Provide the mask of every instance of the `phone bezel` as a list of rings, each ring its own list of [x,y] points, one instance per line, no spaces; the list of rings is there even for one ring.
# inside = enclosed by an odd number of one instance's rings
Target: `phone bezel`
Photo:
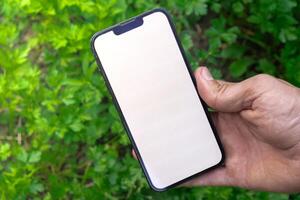
[[[97,37],[110,31],[111,31],[122,24],[129,22],[137,18],[142,18],[148,15],[152,14],[156,12],[161,12],[167,17],[168,21],[180,50],[182,56],[189,73],[195,89],[197,92],[196,81],[193,72],[189,64],[187,59],[182,45],[177,35],[175,27],[168,12],[162,8],[156,8],[129,19],[96,33],[92,37],[90,42],[91,48],[97,63],[100,72],[103,76],[106,85],[112,97],[113,102],[120,116],[121,121],[124,127],[132,145],[135,152],[140,165],[150,187],[155,191],[160,192],[177,186],[208,171],[212,170],[224,164],[225,156],[224,149],[222,145],[216,129],[214,125],[211,117],[209,113],[207,104],[203,100],[200,96],[198,92],[197,93],[209,122],[221,152],[222,156],[220,162],[215,165],[211,167],[179,181],[164,188],[156,188],[152,183],[151,179],[148,174],[146,169],[142,158],[136,145],[121,109],[111,86],[103,68],[100,60],[96,52],[94,44]]]

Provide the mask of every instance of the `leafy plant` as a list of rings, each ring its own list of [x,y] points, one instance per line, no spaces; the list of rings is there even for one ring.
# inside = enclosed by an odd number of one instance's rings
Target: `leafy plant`
[[[300,55],[299,2],[292,0],[261,0],[257,1],[243,0],[216,1],[210,0],[170,0],[166,1],[122,0],[106,0],[102,1],[92,0],[73,1],[63,0],[44,1],[34,0],[2,0],[0,4],[0,126],[1,136],[15,138],[19,132],[23,138],[20,145],[16,139],[10,140],[0,139],[0,191],[1,199],[288,199],[287,195],[253,192],[235,188],[181,188],[158,194],[150,190],[136,161],[131,158],[131,147],[101,76],[89,48],[89,41],[92,34],[113,24],[155,7],[165,7],[172,15],[187,55],[193,68],[204,64],[210,67],[215,77],[230,80],[240,80],[258,73],[267,73],[283,78],[300,87]]]

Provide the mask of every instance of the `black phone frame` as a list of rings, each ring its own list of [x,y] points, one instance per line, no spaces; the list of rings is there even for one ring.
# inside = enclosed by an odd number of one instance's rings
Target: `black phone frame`
[[[165,191],[169,189],[177,186],[200,175],[212,170],[225,164],[225,153],[216,129],[213,123],[212,118],[208,110],[208,107],[197,91],[196,81],[192,70],[185,55],[183,47],[177,35],[175,26],[172,21],[170,14],[163,8],[155,8],[151,10],[134,17],[103,30],[98,32],[93,35],[90,41],[90,46],[95,58],[98,65],[98,69],[103,76],[106,85],[112,97],[113,102],[120,116],[121,121],[124,127],[132,145],[135,152],[140,165],[149,185],[154,191],[159,192]],[[160,12],[164,14],[167,18],[170,25],[180,51],[193,83],[195,89],[198,95],[200,101],[204,109],[209,122],[221,152],[222,156],[220,162],[213,166],[197,173],[175,183],[168,186],[164,188],[157,188],[153,185],[151,180],[145,167],[144,163],[130,131],[125,118],[123,114],[120,106],[117,100],[112,88],[106,75],[104,69],[98,56],[95,49],[94,43],[97,37],[110,31],[112,31],[117,27],[121,25],[131,21],[137,18],[142,18],[148,15],[155,13],[156,12]]]

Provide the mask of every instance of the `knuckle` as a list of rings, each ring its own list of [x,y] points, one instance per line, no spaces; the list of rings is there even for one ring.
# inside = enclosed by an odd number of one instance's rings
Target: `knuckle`
[[[256,81],[255,82],[259,83],[264,82],[268,82],[272,80],[275,80],[275,78],[270,75],[266,74],[259,74],[255,76],[252,78]]]
[[[260,74],[255,76],[251,78],[250,79],[250,88],[252,88],[252,90],[258,91],[272,88],[277,81],[277,79],[270,75],[266,74]]]

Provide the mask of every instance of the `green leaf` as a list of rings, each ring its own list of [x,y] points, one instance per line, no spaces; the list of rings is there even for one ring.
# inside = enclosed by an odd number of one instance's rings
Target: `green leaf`
[[[211,8],[214,12],[219,13],[221,9],[221,4],[219,3],[213,2],[212,6],[211,7]]]
[[[16,50],[15,53],[16,53],[15,58],[15,63],[20,64],[24,63],[29,58],[27,58],[30,51],[30,47],[23,47],[21,48]]]
[[[272,193],[268,195],[268,199],[277,200],[289,200],[290,199],[288,195],[284,194],[274,194],[276,193],[272,194]],[[296,199],[297,198],[293,199],[296,200]]]
[[[40,161],[41,157],[41,152],[39,151],[35,151],[31,153],[28,160],[29,163],[35,163]]]
[[[221,57],[226,58],[231,58],[236,59],[241,57],[244,53],[246,49],[245,47],[237,44],[233,44],[229,46],[223,50],[222,49],[221,56]]]
[[[242,3],[240,2],[235,2],[232,7],[234,12],[239,13],[243,12],[244,11],[244,7]]]
[[[110,105],[112,106],[109,106],[109,112],[114,119],[119,119],[119,115],[117,110],[114,105]]]
[[[247,71],[249,66],[254,62],[254,60],[250,58],[242,58],[238,60],[237,60],[232,63],[231,64],[229,67],[230,73],[232,77],[236,78],[241,76]]]
[[[297,32],[296,34],[296,29],[292,27],[288,29],[282,29],[279,34],[279,39],[282,40],[280,41],[284,43],[288,41],[292,41],[298,39]]]
[[[82,130],[84,127],[84,125],[79,121],[74,121],[70,126],[71,130],[75,131],[73,132],[78,132]]]
[[[30,188],[30,192],[34,194],[36,194],[40,192],[43,192],[44,191],[44,187],[43,184],[39,183],[35,183],[31,184]]]
[[[190,35],[186,33],[186,34],[183,35],[182,39],[182,43],[185,50],[187,51],[191,48],[193,47],[193,43],[192,39]]]
[[[276,70],[276,68],[269,60],[265,59],[261,59],[259,60],[259,64],[258,68],[264,73],[271,74],[269,75],[274,75]]]
[[[4,161],[11,155],[10,146],[8,143],[1,144],[0,142],[1,147],[0,145],[0,158],[3,162]]]
[[[225,42],[230,44],[236,41],[237,35],[234,33],[226,32],[228,33],[223,33],[221,36],[222,38]]]
[[[28,157],[28,153],[22,148],[21,148],[17,155],[17,159],[23,162],[27,162]]]

